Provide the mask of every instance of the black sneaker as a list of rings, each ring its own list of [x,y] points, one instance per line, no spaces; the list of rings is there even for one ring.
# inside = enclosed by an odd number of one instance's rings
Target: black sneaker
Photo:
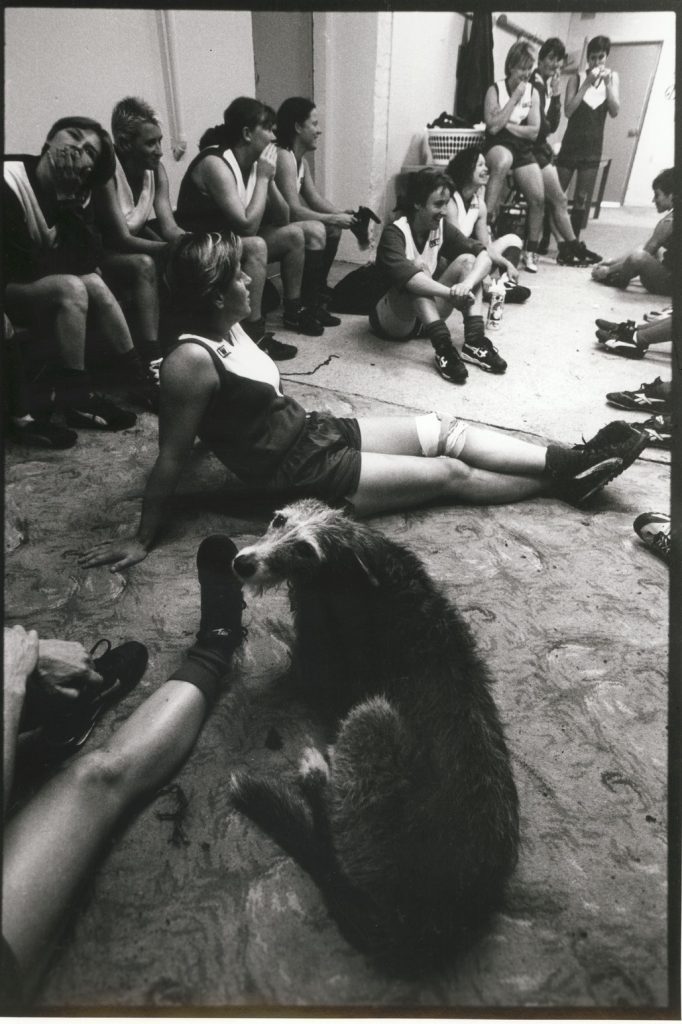
[[[324,328],[311,309],[303,307],[295,313],[291,314],[285,312],[283,315],[283,325],[288,328],[300,333],[310,336],[321,336],[324,332]]]
[[[90,652],[92,657],[101,644],[107,644],[106,652],[93,660],[93,667],[103,678],[102,688],[94,692],[86,691],[73,702],[73,708],[61,715],[53,715],[44,727],[41,739],[44,745],[44,752],[49,760],[67,756],[80,749],[89,737],[98,719],[102,713],[129,694],[140,681],[146,669],[148,658],[147,648],[141,643],[130,641],[113,648],[109,640],[104,639],[97,642]]]
[[[380,225],[381,221],[377,216],[370,208],[363,206],[359,206],[358,210],[354,212],[354,223],[350,225],[350,230],[356,238],[361,248],[367,248],[370,242],[368,230],[370,220]]]
[[[60,425],[53,424],[47,419],[36,418],[24,423],[11,422],[7,427],[7,436],[11,441],[31,447],[56,450],[62,450],[70,448],[76,443],[78,436],[76,432]]]
[[[473,363],[490,372],[496,374],[504,374],[507,368],[507,364],[505,360],[501,358],[496,348],[488,338],[484,337],[479,345],[475,345],[465,342],[462,349],[462,358],[468,362]]]
[[[138,417],[133,413],[122,409],[99,394],[91,394],[65,408],[65,419],[68,426],[78,428],[88,428],[111,431],[118,431],[129,428],[135,425]]]
[[[322,304],[314,308],[314,317],[321,323],[323,327],[328,327],[339,326],[342,322],[340,318],[329,313],[327,309]]]
[[[599,339],[603,351],[626,358],[640,360],[644,358],[648,350],[648,346],[637,343],[634,339],[628,340],[610,337],[604,340]],[[598,330],[597,335],[601,334]]]
[[[611,421],[599,430],[591,439],[573,447],[572,451],[583,453],[588,459],[595,456],[610,457],[619,457],[622,461],[624,470],[632,464],[646,445],[635,425],[624,421]]]
[[[468,371],[458,352],[452,346],[451,348],[435,354],[435,364],[438,372],[442,378],[452,383],[463,384],[466,380],[468,376]]]
[[[297,354],[298,350],[296,346],[278,341],[272,333],[266,333],[258,343],[258,347],[268,355],[275,361],[284,361],[294,358]]]
[[[669,565],[671,560],[671,540],[670,536],[671,520],[668,514],[654,512],[641,513],[634,521],[633,528],[644,544],[655,554]]]
[[[602,262],[603,257],[595,252],[588,249],[583,241],[577,239],[578,250],[583,260],[589,265],[595,265]]]
[[[630,337],[635,328],[635,322],[631,320],[620,322],[615,322],[599,318],[595,320],[596,327],[608,337],[614,337],[629,333]]]
[[[640,423],[635,423],[631,424],[632,428],[640,433],[645,438],[647,446],[671,450],[672,444],[672,419],[671,415],[665,414],[651,416],[649,419]]]
[[[583,254],[577,241],[572,242],[564,241],[558,244],[558,254],[556,258],[556,263],[563,266],[580,267],[586,267],[590,264]]]
[[[232,562],[239,550],[228,536],[219,534],[206,537],[199,546],[196,557],[201,600],[200,626],[196,639],[202,644],[218,647],[225,656],[229,656],[243,641],[247,631],[242,625],[242,611],[246,606],[243,600],[241,583],[232,570]]]
[[[617,408],[636,411],[644,411],[661,412],[668,411],[670,407],[670,396],[659,376],[653,382],[641,384],[639,389],[635,391],[626,391],[606,394],[606,401]]]
[[[632,464],[646,445],[645,439],[628,424],[622,421],[615,421],[601,428],[593,438],[569,449],[563,449],[555,445],[549,445],[547,453],[547,470],[556,482],[559,495],[565,499],[579,504],[605,486]]]
[[[505,294],[505,304],[513,303],[518,304],[524,303],[532,294],[530,289],[524,286],[514,283],[507,278],[504,280]]]

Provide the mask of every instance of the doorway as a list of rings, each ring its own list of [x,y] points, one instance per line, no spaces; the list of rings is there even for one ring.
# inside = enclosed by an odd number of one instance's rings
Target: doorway
[[[255,84],[256,98],[277,110],[285,98],[292,96],[300,96],[313,99],[313,11],[252,11],[252,26],[255,72]],[[314,173],[313,153],[305,157]]]
[[[606,117],[604,133],[603,157],[612,160],[604,201],[623,205],[637,148],[662,47],[662,42],[645,42],[612,43],[606,66],[619,73],[620,111],[616,118]]]

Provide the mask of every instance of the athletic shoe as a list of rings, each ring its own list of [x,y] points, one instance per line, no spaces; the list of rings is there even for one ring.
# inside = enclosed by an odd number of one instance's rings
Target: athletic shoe
[[[44,752],[49,759],[68,756],[83,746],[90,735],[100,715],[130,693],[144,675],[148,659],[148,649],[141,643],[130,641],[113,648],[109,640],[104,639],[97,642],[90,652],[92,657],[101,644],[107,644],[106,652],[93,661],[94,670],[102,676],[103,684],[101,690],[84,692],[72,703],[74,707],[62,714],[53,714],[44,727],[41,739],[44,743]]]
[[[650,384],[643,383],[637,391],[626,391],[606,394],[606,401],[617,408],[638,411],[642,410],[655,412],[668,411],[670,404],[670,397],[665,391],[664,384],[659,376]]]
[[[644,358],[648,350],[648,346],[644,346],[633,340],[623,340],[615,338],[608,338],[604,340],[598,339],[604,351],[608,353],[620,356],[626,358],[638,360]],[[603,332],[597,332],[598,336]]]
[[[462,349],[462,358],[467,361],[475,364],[495,374],[503,374],[507,368],[507,364],[505,360],[501,358],[496,348],[488,338],[484,337],[479,345],[476,345],[465,342]]]
[[[672,306],[669,306],[660,311],[651,311],[643,316],[644,321],[649,322],[655,322],[661,319],[669,317],[672,313]]]
[[[538,269],[537,254],[533,251],[526,251],[524,250],[521,255],[521,264],[528,272],[537,273]]]
[[[205,538],[199,545],[196,558],[200,591],[200,625],[196,640],[204,646],[217,647],[225,657],[229,657],[235,649],[242,643],[247,631],[242,625],[242,611],[246,606],[243,600],[241,584],[232,570],[232,563],[239,550],[228,536],[216,534]]]
[[[302,307],[297,312],[292,314],[285,312],[283,315],[283,323],[285,327],[309,336],[321,336],[324,332],[324,328],[315,315],[314,311],[306,307]]]
[[[549,445],[547,451],[547,470],[556,483],[557,493],[568,501],[580,504],[606,485],[631,465],[646,445],[645,439],[627,423],[616,421],[605,426],[592,439],[567,449],[556,445]]]
[[[531,289],[514,283],[506,277],[502,278],[505,290],[505,304],[513,303],[518,304],[524,303],[531,295]]]
[[[160,380],[160,369],[163,359],[163,357],[151,360],[148,364],[148,369],[150,377],[158,384]]]
[[[608,337],[620,338],[624,340],[631,340],[636,327],[635,321],[631,320],[620,322],[609,321],[604,319],[599,318],[595,320],[595,324],[598,329],[597,336],[600,340],[607,340]]]
[[[670,449],[672,445],[672,420],[671,415],[667,414],[651,416],[649,419],[640,423],[635,423],[631,424],[632,428],[641,433],[644,438],[647,446],[665,449]]]
[[[442,378],[452,383],[463,384],[466,380],[468,376],[468,371],[459,354],[454,347],[435,353],[435,364],[438,372]]]
[[[634,521],[633,528],[644,544],[655,554],[669,565],[671,560],[671,540],[670,536],[671,520],[667,514],[654,512],[641,513]]]
[[[558,254],[556,258],[557,264],[576,268],[589,266],[590,262],[587,260],[580,247],[580,243],[577,240],[572,242],[568,241],[563,241],[558,244]]]
[[[587,265],[595,265],[601,262],[603,258],[602,256],[588,249],[583,241],[579,240],[576,240],[580,256]]]
[[[77,433],[65,427],[53,424],[47,419],[36,418],[23,423],[11,422],[7,427],[7,436],[14,442],[36,448],[58,450],[63,450],[73,447],[78,438]]]
[[[99,394],[91,394],[65,408],[65,420],[70,427],[81,428],[89,428],[112,431],[119,431],[136,425],[137,417],[134,413],[123,410],[110,401]]]
[[[284,361],[293,358],[297,355],[298,350],[296,346],[278,341],[272,333],[265,333],[258,343],[258,347],[268,355],[275,361]]]
[[[314,317],[321,323],[323,327],[328,327],[339,326],[342,322],[340,318],[329,313],[327,309],[322,304],[314,308]]]

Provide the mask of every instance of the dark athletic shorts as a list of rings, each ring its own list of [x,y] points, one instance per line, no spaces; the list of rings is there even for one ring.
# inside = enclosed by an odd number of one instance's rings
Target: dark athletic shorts
[[[293,497],[317,497],[333,505],[340,505],[357,490],[360,478],[361,458],[360,450],[361,440],[359,424],[355,418],[339,417],[320,412],[310,412],[307,416],[303,434],[288,454],[267,486],[267,491],[282,491]]]
[[[497,136],[485,136],[482,149],[485,156],[495,145],[501,145],[512,153],[512,170],[538,162],[533,149],[533,140],[521,139],[500,132]]]
[[[555,162],[555,154],[550,144],[546,142],[540,144],[536,144],[534,148],[534,155],[541,170]]]

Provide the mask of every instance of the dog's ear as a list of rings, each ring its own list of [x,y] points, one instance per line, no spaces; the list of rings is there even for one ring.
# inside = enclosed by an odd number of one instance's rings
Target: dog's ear
[[[353,556],[364,574],[367,578],[371,586],[375,587],[379,587],[379,582],[377,579],[357,553],[353,552]]]

